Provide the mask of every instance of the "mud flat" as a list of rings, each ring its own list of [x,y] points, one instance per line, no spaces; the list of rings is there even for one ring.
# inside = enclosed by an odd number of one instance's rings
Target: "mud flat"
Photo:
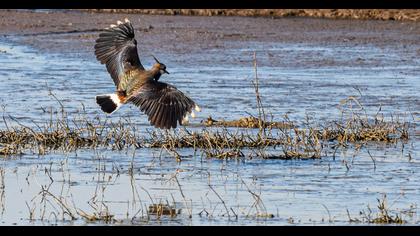
[[[401,20],[420,21],[420,11],[416,9],[89,9],[88,12],[109,13],[124,13],[141,14],[164,15],[182,15],[205,16],[235,16],[268,17],[309,17],[320,18],[343,19],[395,20]]]

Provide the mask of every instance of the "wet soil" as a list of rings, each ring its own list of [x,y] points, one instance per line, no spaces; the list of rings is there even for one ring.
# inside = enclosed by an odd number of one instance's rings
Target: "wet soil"
[[[304,17],[324,18],[339,19],[358,19],[381,20],[407,20],[416,21],[420,20],[420,11],[416,9],[87,9],[88,12],[111,13],[130,13],[137,14],[170,15],[189,15],[212,16],[237,16],[260,17],[297,17],[295,16]]]
[[[6,37],[11,35],[20,36],[33,36],[21,38],[25,44],[51,52],[77,52],[92,55],[94,40],[100,30],[119,20],[128,17],[133,22],[140,45],[140,55],[147,58],[151,54],[161,55],[165,53],[172,55],[181,55],[189,64],[193,64],[196,59],[190,58],[195,52],[212,52],[212,50],[236,49],[246,42],[258,41],[267,43],[267,48],[273,43],[292,43],[326,45],[336,44],[346,48],[350,48],[362,45],[371,45],[382,48],[403,50],[407,55],[406,60],[411,60],[420,55],[419,44],[420,25],[416,22],[404,21],[348,20],[335,20],[300,18],[296,17],[276,19],[245,17],[223,17],[150,15],[132,14],[115,14],[105,13],[99,14],[75,11],[42,11],[38,12],[28,11],[2,10],[0,14],[0,32]],[[268,65],[276,67],[292,66],[306,68],[315,68],[326,65],[339,66],[344,64],[338,60],[314,58],[314,55],[305,54],[294,57],[268,54],[260,58],[260,65]],[[222,63],[227,66],[241,64],[250,62],[236,58],[232,58],[228,55],[223,55],[222,58],[214,58],[214,63]],[[377,60],[367,62],[361,55],[353,60],[346,60],[344,65],[351,66],[361,65],[374,66],[382,62]],[[176,60],[168,57],[165,61]],[[404,65],[406,61],[396,61]]]

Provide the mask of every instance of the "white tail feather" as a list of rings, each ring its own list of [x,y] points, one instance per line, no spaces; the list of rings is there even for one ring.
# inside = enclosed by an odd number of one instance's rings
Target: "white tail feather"
[[[119,109],[123,104],[122,104],[120,99],[119,99],[118,95],[114,93],[115,94],[108,94],[113,102],[117,105],[117,109],[116,107],[115,111]]]

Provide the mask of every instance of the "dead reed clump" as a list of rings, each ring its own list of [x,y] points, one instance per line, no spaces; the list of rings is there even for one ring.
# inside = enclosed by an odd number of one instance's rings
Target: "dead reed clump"
[[[156,215],[159,219],[161,216],[165,216],[176,217],[178,213],[176,209],[168,204],[158,203],[160,204],[153,204],[149,205],[149,208],[148,213],[152,215]]]
[[[32,149],[37,150],[38,154],[44,154],[49,149],[57,149],[62,148],[68,150],[72,150],[93,144],[93,140],[82,136],[73,130],[65,129],[59,129],[51,131],[46,129],[41,131],[35,131],[26,127],[17,127],[12,130],[6,131],[0,131],[0,143],[5,145],[0,151],[1,154],[6,155],[15,155],[21,153],[25,149]]]
[[[248,156],[258,156],[263,158],[296,159],[320,158],[323,149],[333,141],[338,143],[340,147],[346,147],[350,143],[375,141],[380,142],[397,142],[401,140],[406,141],[409,137],[409,123],[393,119],[385,122],[383,114],[379,114],[380,108],[375,116],[368,116],[366,111],[357,98],[352,96],[340,103],[342,115],[341,120],[329,123],[323,126],[317,125],[307,119],[302,127],[298,127],[285,116],[285,120],[281,122],[268,121],[267,117],[259,90],[259,80],[257,72],[257,60],[254,52],[254,67],[255,77],[252,83],[255,89],[257,117],[252,116],[230,121],[217,121],[210,117],[203,123],[207,126],[220,126],[213,129],[205,127],[200,131],[190,131],[186,129],[180,129],[175,131],[159,130],[149,132],[144,136],[140,136],[135,125],[128,117],[115,122],[108,121],[99,117],[89,118],[84,109],[74,117],[70,118],[61,101],[57,99],[53,93],[49,94],[60,104],[60,109],[56,111],[50,110],[50,119],[41,124],[34,123],[34,128],[22,124],[14,117],[8,116],[17,126],[9,126],[4,116],[2,117],[8,130],[0,130],[0,156],[20,154],[29,149],[41,156],[53,150],[72,151],[82,148],[110,148],[114,150],[120,150],[131,147],[140,148],[147,147],[164,149],[175,156],[177,160],[182,160],[176,149],[181,148],[192,148],[199,151],[209,158],[227,159]],[[272,149],[281,148],[282,152],[278,153],[267,152],[268,146]],[[234,132],[228,127],[238,127]],[[259,128],[257,132],[251,128]]]
[[[354,142],[378,141],[379,142],[394,142],[398,140],[408,140],[408,123],[390,122],[380,121],[376,120],[373,122],[367,122],[360,120],[355,119],[347,122],[345,124],[335,123],[323,130],[319,132],[320,139],[329,140],[336,140],[341,143]]]
[[[380,114],[381,106],[375,116],[368,116],[366,110],[356,97],[350,96],[350,97],[342,101],[340,109],[342,113],[342,117],[340,121],[330,123],[322,129],[317,130],[319,138],[330,141],[337,140],[340,144],[359,142],[377,141],[378,142],[396,142],[400,140],[404,141],[409,139],[409,122],[401,122],[398,118],[391,117],[391,121],[386,121],[383,114]],[[357,106],[357,111],[352,107]]]
[[[115,220],[115,216],[106,211],[100,212],[99,213],[93,212],[92,214],[88,214],[79,209],[77,210],[77,214],[87,221],[88,222],[96,222],[100,221],[108,224],[109,223],[113,223],[117,220]]]
[[[179,133],[163,133],[160,131],[154,132],[145,142],[150,144],[151,147],[182,148],[211,149],[226,149],[235,148],[254,147],[262,145],[272,145],[281,140],[273,140],[263,139],[256,135],[248,134],[243,132],[239,133],[237,132],[233,133],[224,128],[223,129],[214,131],[204,129],[200,132],[191,132],[187,130],[180,131]]]
[[[5,143],[3,147],[0,147],[0,156],[6,156],[17,155],[22,154],[22,152],[18,145],[12,144],[14,143],[8,144],[10,143]]]
[[[119,150],[132,146],[139,148],[142,144],[136,133],[136,129],[133,124],[129,119],[121,119],[117,122],[112,122],[98,117],[88,118],[86,112],[84,111],[76,117],[70,118],[60,101],[61,111],[56,111],[50,110],[50,119],[42,123],[35,123],[33,128],[19,122],[16,118],[9,116],[10,123],[8,125],[5,118],[3,117],[7,130],[0,130],[0,155],[14,155],[23,153],[24,150],[32,150],[35,154],[43,155],[52,150],[61,150],[65,152],[69,152],[82,148],[110,147]],[[13,122],[17,124],[12,125]]]
[[[258,153],[257,157],[261,157],[265,159],[279,159],[283,160],[300,159],[316,159],[321,157],[319,153],[313,152],[315,153],[304,152],[286,151],[287,152],[280,153],[276,153],[262,152]]]
[[[222,120],[218,121],[214,120],[211,116],[201,122],[206,126],[218,126],[229,127],[250,128],[260,128],[260,124],[261,125],[265,128],[292,128],[294,124],[283,122],[271,122],[263,121],[260,119],[256,117],[244,117],[237,120],[228,121]]]
[[[69,152],[82,148],[93,148],[102,147],[120,150],[130,147],[140,148],[144,147],[161,148],[165,148],[169,150],[173,150],[177,148],[189,148],[200,149],[206,151],[208,156],[234,156],[232,152],[223,153],[219,150],[225,149],[230,150],[248,147],[269,146],[281,144],[283,140],[272,138],[265,138],[256,134],[241,132],[233,132],[229,131],[225,128],[215,131],[204,129],[200,132],[192,132],[185,129],[178,132],[158,131],[150,132],[144,137],[139,136],[136,128],[130,120],[126,119],[122,119],[117,122],[112,122],[105,120],[101,120],[98,116],[90,120],[85,114],[75,118],[69,118],[66,112],[62,111],[62,114],[54,113],[56,117],[51,116],[51,119],[42,124],[35,124],[36,128],[31,128],[18,122],[16,118],[10,117],[10,119],[16,122],[16,126],[0,131],[0,136],[1,154],[6,155],[13,155],[21,153],[26,150],[31,150],[39,155],[43,155],[53,150],[61,150],[65,152]],[[236,155],[241,152],[235,151]]]
[[[226,127],[204,128],[200,131],[191,131],[187,129],[182,129],[175,131],[164,131],[156,130],[140,136],[134,124],[128,119],[122,119],[117,122],[112,122],[96,117],[92,119],[85,116],[71,119],[65,114],[53,118],[44,124],[36,124],[37,128],[33,129],[22,124],[8,129],[0,131],[0,156],[23,154],[25,150],[31,150],[39,155],[43,155],[53,150],[60,150],[68,152],[83,148],[110,148],[114,150],[120,150],[131,147],[140,148],[146,147],[161,148],[174,151],[179,148],[190,148],[201,151],[207,158],[235,158],[247,156],[246,150],[263,158],[299,159],[314,158],[320,158],[323,149],[330,141],[336,141],[344,147],[349,143],[374,141],[387,142],[395,142],[408,139],[409,123],[403,123],[396,120],[389,122],[385,121],[377,116],[369,119],[356,114],[339,122],[333,122],[322,127],[309,123],[300,128],[294,126],[277,128],[270,126],[258,127],[260,132],[255,132],[251,129],[241,129],[233,130]],[[282,153],[271,153],[264,151],[269,147],[281,147]],[[263,124],[259,119],[252,119],[255,128],[256,123]],[[291,124],[294,123],[287,120],[283,123]]]
[[[324,147],[322,140],[320,140],[314,128],[311,127],[299,129],[297,128],[289,129],[285,129],[281,130],[280,138],[284,141],[280,146],[282,149],[282,153],[279,154],[265,155],[265,158],[274,159],[312,159],[321,158],[322,151]]]
[[[392,214],[387,203],[387,199],[385,194],[382,199],[377,199],[378,203],[377,207],[379,211],[374,214],[372,209],[368,206],[367,211],[363,210],[359,213],[362,217],[361,219],[355,218],[351,218],[349,213],[347,209],[347,212],[350,222],[362,222],[374,224],[404,224],[408,222],[402,218],[403,212]]]
[[[193,148],[202,152],[208,158],[226,159],[239,158],[247,156],[256,156],[268,159],[272,158],[281,159],[308,158],[320,158],[323,146],[314,129],[282,129],[280,133],[274,135],[270,130],[265,136],[259,133],[242,131],[237,130],[234,132],[230,131],[224,127],[215,131],[204,129],[200,132],[192,132],[185,130],[178,133],[160,132],[153,132],[145,142],[150,144],[150,147],[160,148],[164,148],[168,150],[173,150],[177,148]],[[268,147],[281,147],[283,151],[281,154],[272,154],[265,151]]]
[[[243,157],[245,156],[243,152],[240,150],[229,150],[211,149],[206,149],[208,150],[203,150],[203,151],[207,158],[227,159],[229,159]]]

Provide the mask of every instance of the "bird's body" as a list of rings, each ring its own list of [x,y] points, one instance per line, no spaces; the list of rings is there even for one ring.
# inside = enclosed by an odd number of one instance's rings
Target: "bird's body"
[[[100,105],[102,110],[107,113],[112,113],[124,104],[131,103],[137,106],[148,115],[150,123],[156,127],[161,128],[176,128],[178,123],[182,124],[190,113],[194,117],[193,109],[199,111],[200,109],[193,101],[173,86],[165,83],[159,82],[160,77],[165,73],[169,74],[166,70],[166,66],[159,62],[155,57],[156,62],[150,70],[146,70],[141,63],[137,51],[137,42],[134,37],[134,30],[130,22],[126,19],[125,23],[118,22],[118,25],[111,25],[111,29],[105,29],[105,32],[100,34],[95,46],[95,54],[98,60],[105,65],[113,80],[116,86],[116,92],[113,94],[100,95],[96,97],[96,101]]]

